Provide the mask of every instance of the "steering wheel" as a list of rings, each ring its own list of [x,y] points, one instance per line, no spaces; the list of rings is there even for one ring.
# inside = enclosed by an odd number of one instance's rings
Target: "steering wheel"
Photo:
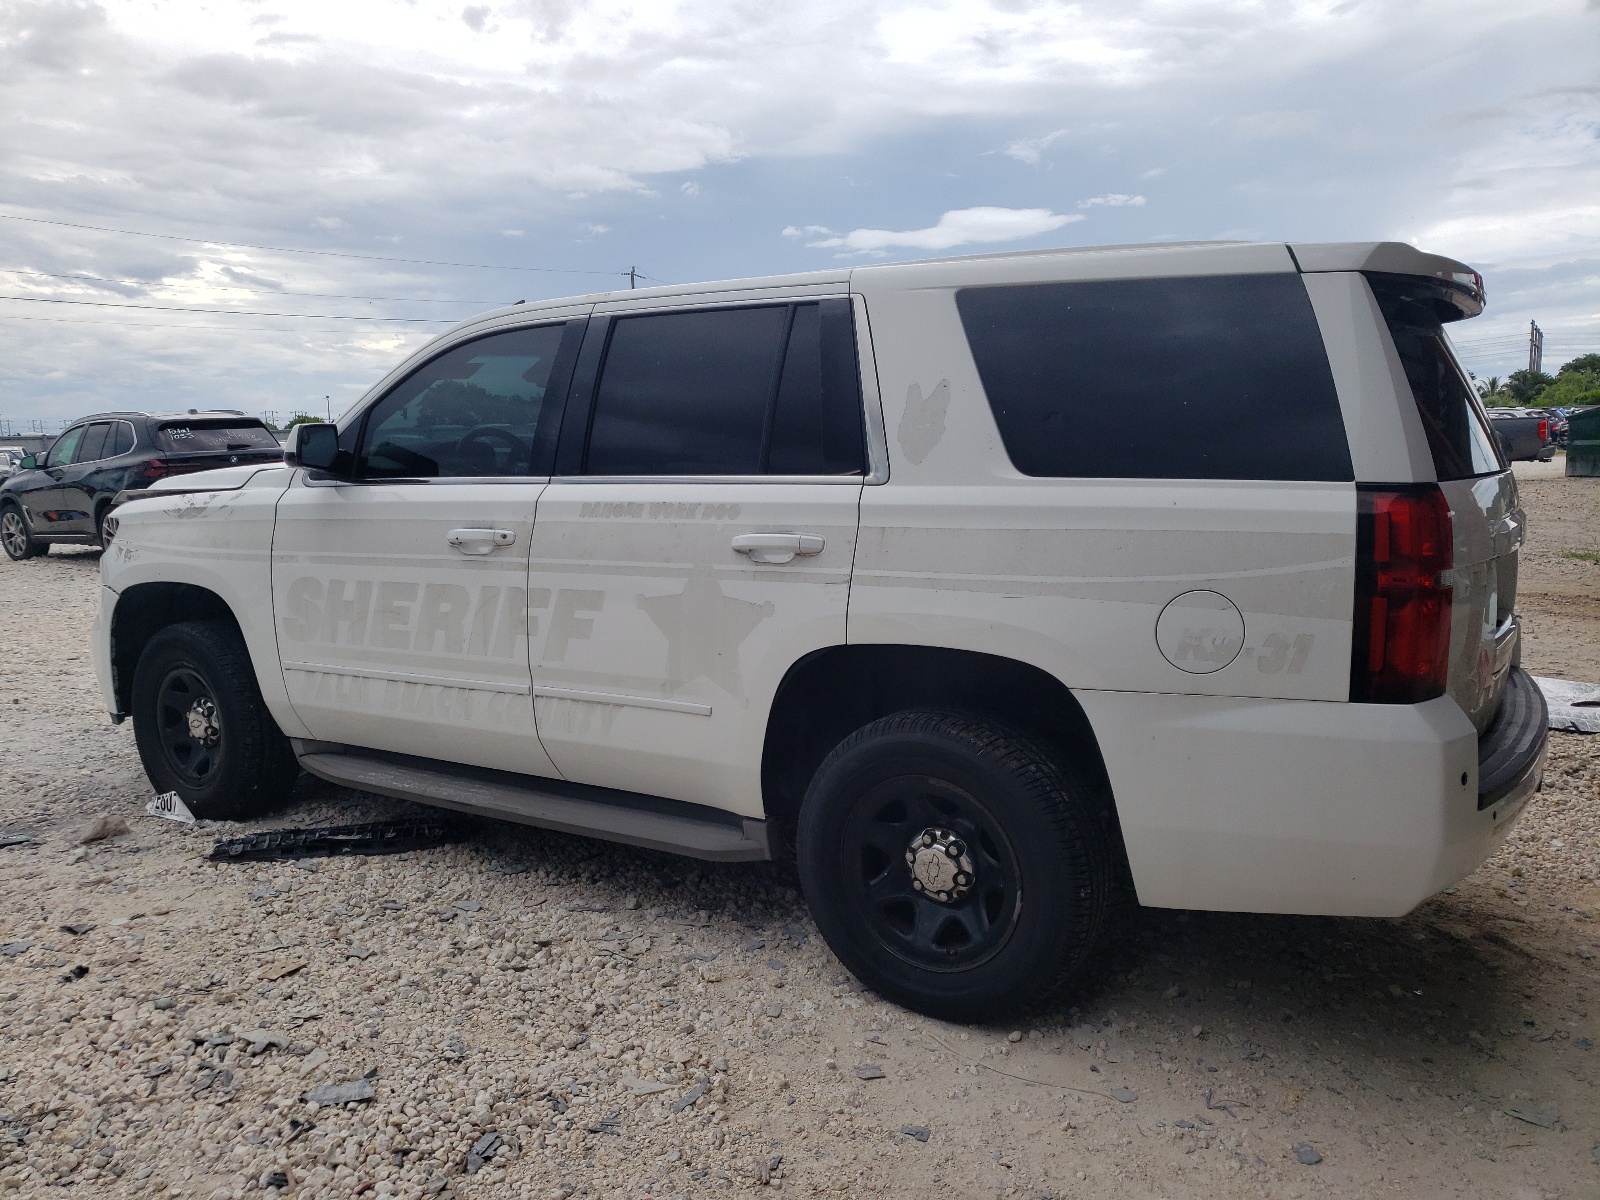
[[[519,454],[524,455],[524,461],[531,456],[531,446],[501,427],[492,425],[481,425],[468,431],[458,442],[452,455],[453,463],[458,469],[465,464],[471,446],[482,446],[493,457],[494,450],[488,443],[489,439],[498,439],[508,448],[507,465],[508,474]]]

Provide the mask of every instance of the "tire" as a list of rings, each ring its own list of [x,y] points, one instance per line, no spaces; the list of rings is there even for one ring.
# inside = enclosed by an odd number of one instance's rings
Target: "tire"
[[[298,775],[298,766],[288,742],[264,705],[246,647],[237,629],[229,622],[207,619],[168,626],[153,636],[140,656],[133,679],[132,710],[137,747],[148,777],[157,793],[176,792],[199,819],[245,819],[284,802]]]
[[[909,711],[888,716],[859,729],[831,752],[813,778],[801,808],[796,851],[804,892],[823,938],[848,968],[874,992],[919,1012],[952,1021],[985,1021],[1038,1006],[1083,978],[1102,939],[1114,889],[1113,853],[1095,792],[1025,737],[985,718],[945,711]]]
[[[93,523],[94,529],[94,545],[103,551],[106,547],[106,542],[104,530],[104,523],[110,508],[109,502],[97,505],[94,511]]]
[[[14,561],[21,561],[45,552],[47,548],[35,539],[29,527],[22,509],[14,502],[0,503],[0,543],[8,557]]]

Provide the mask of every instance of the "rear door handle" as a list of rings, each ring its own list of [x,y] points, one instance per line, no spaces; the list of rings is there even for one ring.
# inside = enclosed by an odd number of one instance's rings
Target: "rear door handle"
[[[460,528],[449,531],[447,538],[448,544],[464,555],[489,555],[495,548],[513,545],[517,539],[514,530],[487,528]]]
[[[732,540],[732,548],[737,552],[747,554],[753,562],[769,564],[781,564],[789,562],[798,556],[815,556],[826,547],[823,535],[804,533],[776,532],[772,533],[753,533],[737,535]]]

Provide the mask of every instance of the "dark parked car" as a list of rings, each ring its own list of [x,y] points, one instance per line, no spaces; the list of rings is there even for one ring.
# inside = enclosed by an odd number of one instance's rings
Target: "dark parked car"
[[[1508,461],[1550,461],[1556,450],[1551,429],[1551,416],[1548,410],[1533,408],[1490,408],[1486,411],[1504,457]]]
[[[102,522],[118,492],[146,487],[164,477],[239,464],[281,461],[282,450],[272,431],[261,421],[231,410],[190,411],[186,413],[117,412],[93,415],[73,423],[42,456],[25,456],[14,473],[0,484],[0,543],[9,557],[17,561],[46,551],[51,544],[103,545]]]

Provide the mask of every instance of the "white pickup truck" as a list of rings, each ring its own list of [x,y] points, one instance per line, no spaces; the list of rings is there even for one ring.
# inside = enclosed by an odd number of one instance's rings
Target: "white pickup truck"
[[[373,792],[714,859],[763,859],[792,844],[818,926],[845,964],[880,993],[932,1014],[972,1019],[1039,1002],[1084,972],[1119,886],[1148,906],[1393,916],[1475,869],[1540,783],[1546,738],[1543,699],[1518,664],[1517,558],[1524,527],[1516,489],[1443,328],[1482,310],[1482,282],[1469,267],[1397,243],[1129,247],[987,256],[597,295],[501,309],[453,329],[397,367],[335,424],[296,427],[282,464],[174,478],[126,500],[109,521],[95,661],[113,719],[131,715],[150,780],[206,817],[249,816],[282,799],[299,770]]]

